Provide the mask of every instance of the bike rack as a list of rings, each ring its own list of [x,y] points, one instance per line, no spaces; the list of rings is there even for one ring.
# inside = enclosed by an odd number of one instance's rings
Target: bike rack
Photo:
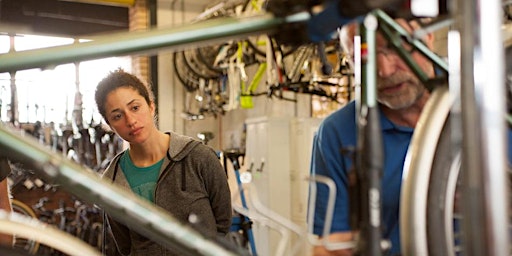
[[[115,218],[129,225],[135,230],[161,244],[169,248],[177,250],[186,255],[244,255],[243,251],[237,248],[226,248],[210,237],[206,237],[190,227],[185,225],[163,210],[142,199],[103,180],[93,171],[83,167],[51,151],[30,137],[22,137],[3,125],[0,125],[0,148],[2,148],[2,155],[12,160],[23,162],[46,177],[54,183],[60,184],[68,191],[89,202],[94,202]]]

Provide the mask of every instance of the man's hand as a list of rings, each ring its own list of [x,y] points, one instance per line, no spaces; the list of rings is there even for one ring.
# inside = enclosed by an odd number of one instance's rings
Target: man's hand
[[[348,249],[332,250],[333,251],[328,250],[323,246],[315,246],[313,249],[313,255],[316,256],[351,256],[353,255],[353,251],[352,249]],[[333,233],[328,236],[323,238],[318,238],[321,239],[327,239],[328,243],[345,242],[353,241],[354,236],[354,232],[339,232],[337,233]]]

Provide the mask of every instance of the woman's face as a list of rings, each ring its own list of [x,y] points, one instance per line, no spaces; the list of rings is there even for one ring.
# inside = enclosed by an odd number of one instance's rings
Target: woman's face
[[[129,87],[121,87],[107,94],[105,106],[106,116],[112,130],[118,134],[123,139],[131,144],[141,144],[147,140],[151,131],[155,128],[154,121],[155,108],[153,103],[149,104],[144,99],[136,90]]]

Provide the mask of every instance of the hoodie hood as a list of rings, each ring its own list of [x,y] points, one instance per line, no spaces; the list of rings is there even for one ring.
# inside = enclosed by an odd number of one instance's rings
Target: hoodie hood
[[[171,160],[175,161],[179,161],[181,160],[191,152],[193,148],[194,148],[202,142],[195,140],[191,137],[182,135],[172,132],[167,132],[165,133],[170,135],[170,144],[168,152],[171,159]]]
[[[176,162],[181,160],[187,156],[195,147],[203,142],[196,140],[191,137],[182,135],[170,131],[165,133],[170,135],[170,144],[167,155],[162,166],[167,166],[171,162]],[[115,156],[110,163],[102,175],[102,177],[113,180],[116,175],[124,175],[122,173],[118,174],[115,170],[120,157],[125,151],[122,151]],[[121,185],[127,187],[129,187],[127,182],[122,182]]]

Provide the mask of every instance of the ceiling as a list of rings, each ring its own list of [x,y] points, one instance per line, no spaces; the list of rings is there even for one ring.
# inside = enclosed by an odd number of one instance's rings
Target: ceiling
[[[84,2],[80,1],[38,0],[0,0],[0,32],[10,32],[53,35],[76,37],[101,33],[112,31],[118,31],[127,30],[129,22],[128,7],[121,4],[113,4],[106,0],[102,1],[100,0]]]

